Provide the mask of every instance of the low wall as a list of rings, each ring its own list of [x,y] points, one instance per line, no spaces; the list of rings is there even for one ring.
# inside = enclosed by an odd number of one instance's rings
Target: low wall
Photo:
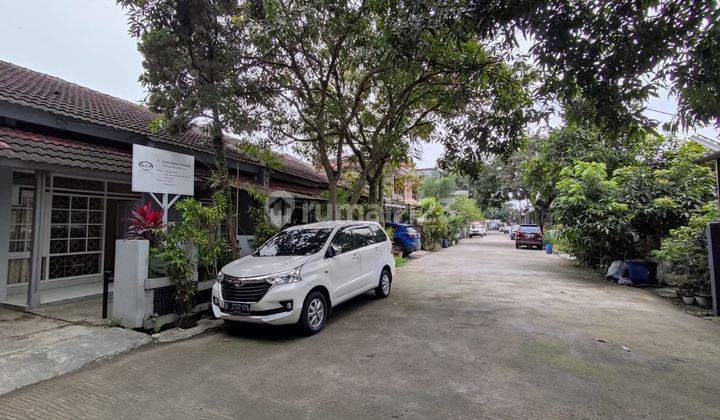
[[[113,320],[127,328],[140,328],[149,329],[156,328],[176,320],[174,296],[174,281],[168,277],[158,278],[149,278],[149,242],[145,240],[117,240],[116,244],[114,289],[113,290]],[[210,296],[213,280],[198,283],[194,313],[209,309]],[[194,268],[192,280],[197,281],[197,267]]]

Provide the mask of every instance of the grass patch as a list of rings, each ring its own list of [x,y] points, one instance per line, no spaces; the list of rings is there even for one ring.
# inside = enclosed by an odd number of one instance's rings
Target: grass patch
[[[403,266],[406,265],[407,261],[406,259],[401,256],[395,255],[394,258],[395,260],[395,264],[398,268]]]

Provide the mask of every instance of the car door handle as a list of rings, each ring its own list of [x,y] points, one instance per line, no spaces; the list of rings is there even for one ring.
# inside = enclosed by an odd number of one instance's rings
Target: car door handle
[[[373,248],[375,252],[379,252],[380,251],[380,247],[378,246],[374,246]]]

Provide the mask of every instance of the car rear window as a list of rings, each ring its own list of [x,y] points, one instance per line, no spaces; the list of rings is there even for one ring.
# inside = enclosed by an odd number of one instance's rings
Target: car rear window
[[[417,233],[416,229],[412,227],[407,227],[407,231],[409,234],[413,234]]]
[[[540,229],[539,226],[521,226],[520,228],[520,232],[523,233],[540,233]]]

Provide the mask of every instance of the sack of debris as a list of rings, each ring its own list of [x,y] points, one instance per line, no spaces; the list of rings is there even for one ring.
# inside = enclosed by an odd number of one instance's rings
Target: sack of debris
[[[607,278],[617,283],[620,279],[628,277],[628,264],[624,261],[617,260],[617,261],[612,262],[608,269],[606,273],[606,278]]]

